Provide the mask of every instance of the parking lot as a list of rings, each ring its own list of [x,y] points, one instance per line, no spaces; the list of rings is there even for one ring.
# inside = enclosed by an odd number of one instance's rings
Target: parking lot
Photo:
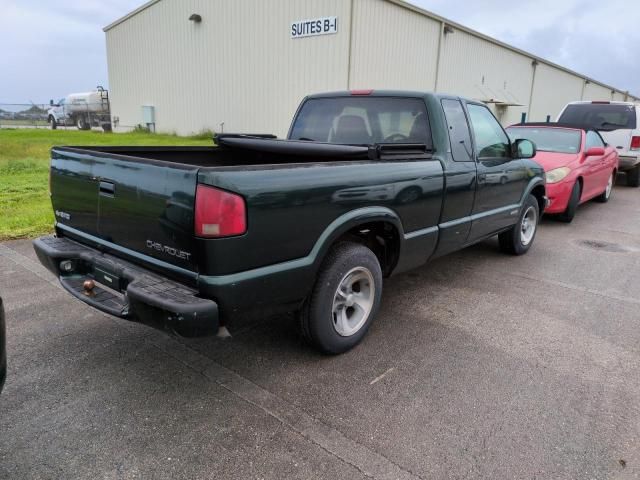
[[[420,478],[638,478],[640,474],[640,301],[640,195],[637,190],[618,185],[609,204],[589,203],[581,207],[572,226],[549,220],[544,221],[532,251],[520,258],[499,254],[496,240],[488,241],[386,282],[381,312],[363,344],[343,356],[323,357],[301,343],[290,316],[241,323],[232,329],[233,339],[202,338],[184,339],[104,315],[71,298],[38,263],[28,240],[0,244],[0,290],[7,308],[9,375],[0,405],[0,478],[217,478],[415,479]]]

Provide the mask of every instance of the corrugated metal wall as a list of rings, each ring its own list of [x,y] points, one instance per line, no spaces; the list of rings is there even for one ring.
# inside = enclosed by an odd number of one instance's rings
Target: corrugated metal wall
[[[595,100],[608,101],[612,100],[612,89],[608,88],[590,82],[585,84],[583,96],[582,100]]]
[[[442,33],[445,20],[425,14],[399,0],[184,0],[161,0],[107,30],[107,52],[113,115],[118,117],[121,130],[142,123],[141,105],[155,105],[157,130],[187,134],[203,130],[277,133],[285,135],[298,102],[308,93],[355,88],[411,89],[446,92],[487,101],[503,124],[517,123],[525,112],[529,120],[544,121],[549,115],[553,120],[567,102],[577,100],[625,100],[625,94],[549,64],[456,25]],[[290,22],[334,15],[339,21],[338,34],[296,39],[290,37]],[[187,20],[192,13],[200,14],[203,20],[199,25]]]
[[[208,129],[229,131],[258,132],[285,134],[298,103],[307,93],[345,89],[348,73],[350,0],[276,0],[267,2],[252,0],[163,0],[107,31],[109,74],[113,114],[119,117],[121,126],[133,126],[141,122],[141,104],[155,105],[157,131],[175,131],[182,134]],[[312,38],[290,39],[290,23],[294,21],[323,16],[337,16],[339,20],[338,34]],[[195,24],[187,19],[193,13],[201,14],[203,22]]]
[[[471,98],[489,102],[496,114],[503,123],[515,123],[520,121],[522,112],[526,112],[531,89],[532,75],[531,59],[462,31],[455,29],[452,33],[443,36],[442,51],[438,87],[439,91],[457,94]],[[503,101],[514,106],[495,108],[496,104],[490,101]]]
[[[434,89],[440,30],[440,23],[429,18],[415,13],[384,1],[354,0],[350,83],[349,88],[388,88],[430,91]]]
[[[543,63],[539,63],[536,67],[535,78],[531,105],[528,118],[532,121],[544,121],[549,115],[553,122],[562,108],[567,102],[581,100],[582,88],[584,83],[583,79]]]

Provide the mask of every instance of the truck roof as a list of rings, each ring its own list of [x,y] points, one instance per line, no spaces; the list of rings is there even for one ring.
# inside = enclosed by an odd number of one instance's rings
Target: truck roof
[[[508,128],[514,127],[545,128],[568,129],[577,130],[592,131],[596,131],[595,129],[587,125],[583,125],[571,123],[547,122],[527,122],[523,123],[511,124]]]
[[[428,92],[429,91],[405,90],[388,90],[366,89],[358,89],[354,90],[344,90],[307,95],[306,99],[343,97],[360,96],[385,97],[405,97],[409,98],[424,97],[447,98],[459,98],[467,101],[474,102],[474,100],[452,94]]]
[[[610,100],[612,101],[606,100],[598,101],[597,99],[592,101],[573,101],[566,104],[569,105],[587,104],[604,105],[629,105],[636,106],[640,105],[640,104],[628,101],[618,101]]]

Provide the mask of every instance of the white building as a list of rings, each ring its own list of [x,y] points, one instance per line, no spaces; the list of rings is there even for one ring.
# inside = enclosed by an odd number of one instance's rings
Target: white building
[[[549,116],[553,119],[567,102],[577,100],[639,100],[625,92],[520,50],[399,0],[153,0],[105,28],[112,113],[118,129],[127,129],[139,124],[154,123],[157,131],[186,134],[208,129],[217,131],[285,134],[299,101],[307,94],[335,90],[374,88],[423,90],[452,93],[488,102],[502,123],[508,124],[520,121],[524,113],[530,121],[543,121]]]

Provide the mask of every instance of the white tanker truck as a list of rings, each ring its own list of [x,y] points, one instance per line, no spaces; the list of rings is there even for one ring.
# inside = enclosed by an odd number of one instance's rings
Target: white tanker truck
[[[71,94],[60,100],[57,103],[52,100],[50,102],[50,108],[47,113],[48,122],[53,130],[60,126],[75,126],[80,130],[89,130],[92,126],[101,127],[106,131],[111,131],[110,108],[108,91],[99,85],[95,91]]]

